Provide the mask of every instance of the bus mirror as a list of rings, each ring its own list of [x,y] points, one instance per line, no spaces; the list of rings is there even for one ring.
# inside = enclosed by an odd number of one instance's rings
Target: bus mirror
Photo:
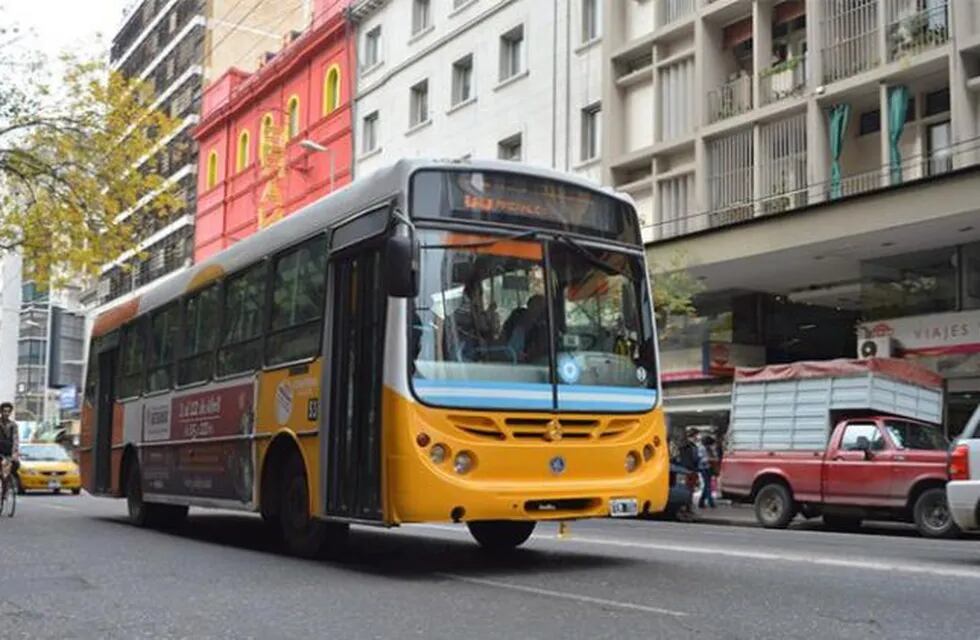
[[[408,298],[416,296],[418,292],[418,249],[414,234],[408,236],[400,235],[392,235],[388,238],[386,246],[385,267],[386,288],[389,296],[403,298]]]

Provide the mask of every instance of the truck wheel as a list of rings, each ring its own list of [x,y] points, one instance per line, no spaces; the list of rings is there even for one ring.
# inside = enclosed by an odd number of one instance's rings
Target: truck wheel
[[[764,528],[786,528],[795,514],[794,502],[787,487],[780,483],[773,483],[764,486],[758,491],[755,501],[755,513],[758,521]]]
[[[850,532],[858,530],[862,523],[862,518],[826,514],[822,516],[824,524],[827,528],[838,531],[845,531]]]
[[[521,545],[529,538],[535,527],[535,521],[476,521],[467,523],[470,533],[483,548],[492,551],[505,551],[513,549]]]
[[[949,508],[945,489],[936,487],[925,491],[918,497],[913,508],[913,514],[916,527],[922,536],[932,538],[949,538],[958,537],[960,530],[952,519]]]

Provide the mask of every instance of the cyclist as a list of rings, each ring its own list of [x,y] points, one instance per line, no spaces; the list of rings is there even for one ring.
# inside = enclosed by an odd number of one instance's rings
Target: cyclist
[[[19,466],[19,429],[17,423],[10,418],[13,410],[13,405],[9,402],[2,402],[0,405],[0,459],[4,458],[8,458],[12,461],[11,470],[11,474],[15,475]]]

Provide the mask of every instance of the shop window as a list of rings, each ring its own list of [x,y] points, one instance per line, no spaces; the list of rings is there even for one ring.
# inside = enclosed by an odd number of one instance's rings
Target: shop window
[[[951,311],[955,311],[957,307],[957,268],[956,249],[951,247],[886,257],[863,262],[861,266],[861,289],[862,307],[866,320]]]
[[[980,243],[975,243],[962,247],[961,253],[963,268],[963,282],[962,307],[969,310],[980,309]]]

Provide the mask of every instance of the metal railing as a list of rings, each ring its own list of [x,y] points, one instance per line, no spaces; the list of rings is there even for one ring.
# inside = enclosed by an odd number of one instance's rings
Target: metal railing
[[[946,0],[932,0],[923,4],[914,0],[887,0],[886,13],[888,24],[887,32],[888,54],[889,62],[910,55],[915,55],[928,49],[943,45],[949,41],[948,5]]]
[[[766,214],[777,213],[802,206],[807,202],[807,146],[806,113],[800,113],[790,117],[760,126],[760,186],[762,199],[758,213]]]
[[[753,216],[754,162],[753,135],[752,129],[745,129],[730,135],[707,142],[708,167],[709,227],[724,226]]]
[[[753,107],[752,90],[752,75],[745,74],[729,81],[708,92],[709,124],[750,111]]]
[[[694,13],[694,0],[657,0],[657,26],[661,27],[680,20],[689,16]]]
[[[877,10],[877,0],[855,0],[848,3],[828,2],[826,6],[827,16],[823,21],[824,42],[822,51],[823,61],[823,82],[831,82],[852,76],[877,66],[881,60],[878,39],[879,28]]]
[[[748,168],[734,169],[724,173],[709,175],[708,182],[710,204],[709,209],[691,213],[684,218],[675,217],[652,224],[654,241],[681,236],[709,228],[720,228],[765,215],[778,214],[786,215],[809,204],[880,191],[891,187],[890,166],[886,164],[867,170],[843,176],[835,192],[835,186],[831,180],[806,184],[798,182],[783,193],[766,192],[764,179],[762,192],[756,196],[752,194],[751,183],[753,175],[749,156]],[[904,184],[911,185],[929,180],[948,172],[980,165],[980,136],[926,153],[905,158],[900,166]],[[802,164],[797,153],[796,160],[778,160],[770,169],[762,168],[762,171],[779,172],[790,162],[800,162],[791,171],[801,171]],[[735,161],[741,154],[729,143],[725,154]],[[720,149],[709,147],[709,161],[715,166],[713,155]]]
[[[760,72],[760,106],[771,104],[787,98],[802,95],[805,91],[808,80],[808,74],[806,54],[788,59]]]

